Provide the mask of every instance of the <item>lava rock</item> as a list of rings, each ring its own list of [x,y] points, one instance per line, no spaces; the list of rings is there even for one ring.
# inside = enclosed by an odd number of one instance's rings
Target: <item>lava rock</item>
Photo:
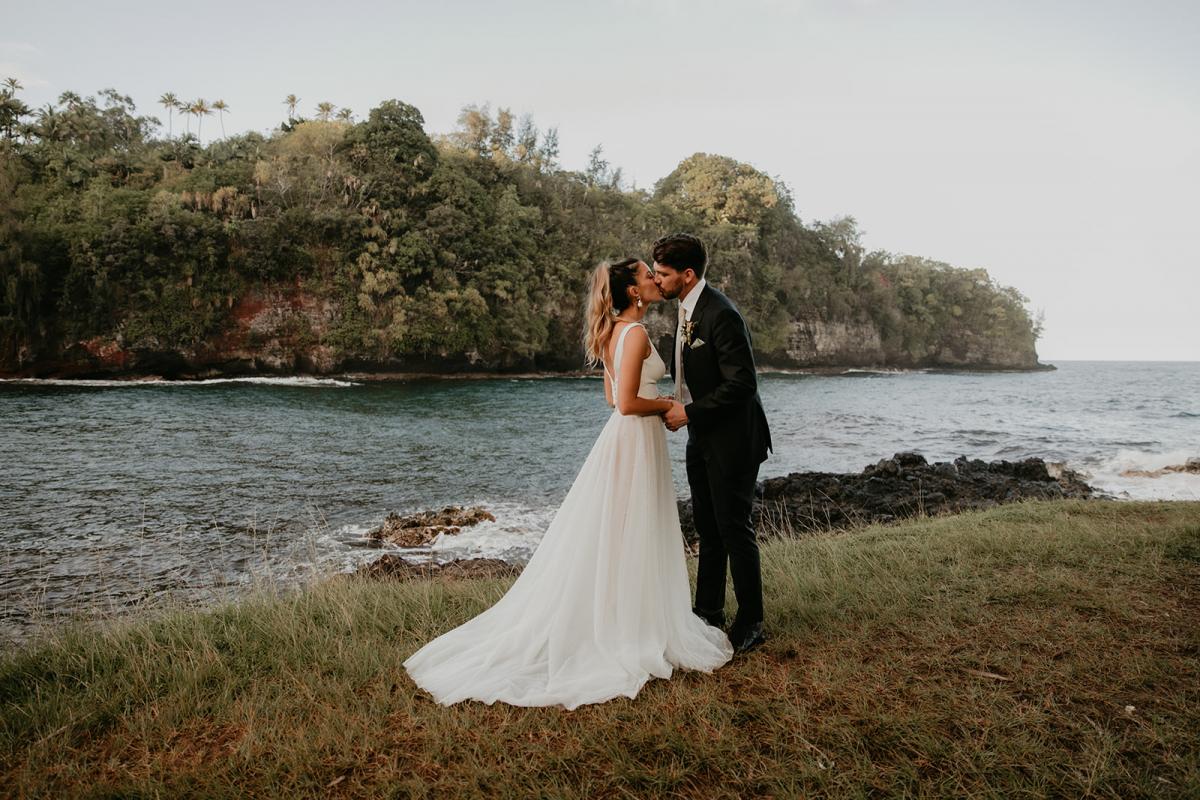
[[[1047,465],[1042,459],[1032,458],[1016,462],[959,458],[952,462],[929,463],[918,453],[904,452],[866,467],[861,473],[795,473],[759,482],[752,516],[759,537],[847,528],[870,523],[884,523],[906,518],[989,508],[999,504],[1034,499],[1067,499],[1092,497],[1094,490],[1073,471],[1058,464]],[[696,536],[690,499],[680,501],[680,519],[687,542],[693,543]]]
[[[377,543],[387,543],[408,548],[424,546],[442,534],[457,534],[465,527],[469,527],[484,521],[495,521],[495,516],[481,507],[448,506],[438,511],[427,511],[406,515],[390,513],[381,526],[368,533],[368,538]]]

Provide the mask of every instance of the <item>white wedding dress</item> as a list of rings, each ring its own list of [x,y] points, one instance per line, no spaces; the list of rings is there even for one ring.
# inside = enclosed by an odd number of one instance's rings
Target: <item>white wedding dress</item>
[[[470,698],[490,704],[497,700],[517,706],[562,706],[569,709],[622,696],[633,698],[651,677],[670,678],[674,667],[709,672],[728,662],[733,650],[725,633],[694,616],[664,426],[659,416],[627,416],[614,409],[530,561],[506,594],[488,610],[425,645],[403,663],[416,684],[447,706]],[[638,396],[657,398],[657,382],[665,373],[665,364],[654,348],[643,362]],[[620,332],[613,363],[619,366],[624,339],[632,324]]]

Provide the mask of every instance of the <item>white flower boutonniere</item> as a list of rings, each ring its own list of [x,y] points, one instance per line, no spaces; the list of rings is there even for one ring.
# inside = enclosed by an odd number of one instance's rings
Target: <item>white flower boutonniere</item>
[[[696,321],[695,319],[684,320],[683,327],[684,346],[690,349],[693,345],[693,340]]]

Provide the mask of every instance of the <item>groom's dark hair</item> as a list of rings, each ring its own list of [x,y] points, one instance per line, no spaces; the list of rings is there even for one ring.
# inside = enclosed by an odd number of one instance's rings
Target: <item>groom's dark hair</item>
[[[655,262],[668,266],[681,272],[687,269],[692,269],[698,278],[703,277],[707,262],[706,248],[698,237],[685,233],[675,233],[658,238],[652,245],[652,257]]]

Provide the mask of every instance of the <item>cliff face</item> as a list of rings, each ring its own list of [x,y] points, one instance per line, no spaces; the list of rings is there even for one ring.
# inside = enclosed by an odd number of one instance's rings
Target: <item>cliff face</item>
[[[173,347],[152,336],[139,338],[128,337],[123,324],[110,334],[77,341],[57,342],[52,339],[0,347],[0,377],[85,378],[152,376],[176,379],[265,374],[331,374],[349,371],[447,374],[502,371],[565,371],[582,368],[582,357],[551,357],[491,363],[475,354],[435,353],[423,358],[382,359],[344,351],[331,343],[343,313],[335,300],[303,289],[287,286],[246,294],[230,307],[229,321],[220,334],[194,347]]]
[[[23,346],[0,364],[0,375],[9,376],[85,378],[120,375],[155,375],[172,378],[211,375],[273,373],[327,373],[339,370],[343,362],[332,347],[320,343],[337,319],[338,310],[333,301],[304,292],[280,289],[245,295],[230,308],[230,323],[221,334],[197,347],[172,347],[153,337],[130,339],[121,325],[110,335],[62,344],[51,342]]]
[[[334,300],[290,287],[247,294],[230,309],[230,323],[220,335],[194,348],[172,348],[152,337],[130,340],[121,326],[111,335],[59,345],[52,343],[14,348],[0,360],[0,377],[90,377],[145,375],[179,378],[258,374],[328,374],[349,371],[383,371],[445,373],[526,370],[568,370],[580,368],[583,359],[563,356],[522,363],[490,363],[472,354],[432,356],[421,360],[380,360],[342,352],[328,342],[339,321],[340,310]],[[846,367],[1039,369],[1035,348],[1018,348],[965,331],[948,332],[943,341],[952,343],[916,357],[909,353],[889,351],[877,326],[872,321],[835,321],[807,318],[794,321],[784,350],[757,354],[760,366],[796,369]],[[646,320],[661,351],[669,352],[672,323],[658,312]]]
[[[817,319],[801,319],[793,322],[786,349],[782,354],[771,354],[768,358],[772,365],[788,367],[821,366],[847,366],[884,365],[888,360],[884,350],[880,333],[875,325],[869,322],[827,322]]]
[[[827,321],[815,318],[806,318],[793,321],[785,350],[760,355],[760,365],[785,368],[829,367],[956,368],[997,369],[1037,369],[1041,367],[1032,340],[1025,346],[1016,346],[1007,340],[987,338],[964,328],[945,331],[940,343],[919,354],[888,348],[877,325],[870,321]]]

